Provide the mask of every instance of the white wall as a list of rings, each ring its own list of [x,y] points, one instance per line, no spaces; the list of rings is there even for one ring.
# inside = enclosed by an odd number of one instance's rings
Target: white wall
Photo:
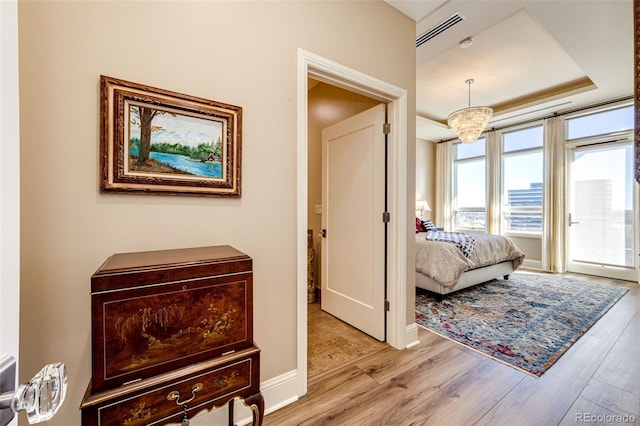
[[[195,2],[187,1],[145,2],[19,2],[21,155],[21,230],[22,254],[21,357],[23,378],[47,362],[60,361],[67,363],[70,383],[68,401],[50,425],[79,425],[79,404],[90,377],[91,342],[90,325],[90,275],[112,253],[220,244],[231,244],[254,258],[254,337],[262,351],[261,376],[263,382],[289,373],[296,368],[296,232],[296,55],[299,47],[408,90],[409,98],[407,140],[415,139],[415,23],[383,2],[306,2]],[[243,106],[242,198],[236,199],[102,194],[98,193],[99,98],[98,85],[101,74],[236,105]],[[413,164],[415,149],[409,147],[409,161]],[[408,178],[413,181],[413,165]]]
[[[20,202],[19,123],[18,108],[19,104],[18,93],[18,27],[17,2],[13,0],[0,2],[0,50],[2,54],[0,62],[0,355],[19,356],[19,341],[18,320],[19,316],[20,228],[19,206]]]

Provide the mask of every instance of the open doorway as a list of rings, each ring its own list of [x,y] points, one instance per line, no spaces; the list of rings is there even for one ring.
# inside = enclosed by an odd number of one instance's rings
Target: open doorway
[[[322,201],[323,180],[322,175],[322,137],[323,129],[333,126],[381,104],[378,100],[309,78],[308,85],[308,239],[310,253],[308,269],[309,284],[307,327],[307,363],[309,380],[325,374],[343,365],[362,358],[387,346],[383,343],[352,327],[353,323],[337,314],[334,316],[321,307],[332,294],[323,294],[320,284],[323,280],[321,264],[323,260],[322,239],[321,234],[323,214],[326,220],[327,206]],[[380,249],[380,260],[383,260],[383,248]],[[383,320],[384,313],[380,311],[380,320]],[[384,194],[384,185],[378,189]]]
[[[388,137],[388,208],[391,219],[387,226],[387,302],[389,309],[386,313],[387,343],[394,348],[403,349],[417,342],[417,325],[407,322],[407,294],[408,268],[407,259],[410,237],[409,219],[408,172],[411,167],[408,160],[407,123],[408,95],[406,90],[304,50],[298,48],[297,77],[297,180],[296,255],[297,352],[296,373],[297,395],[301,396],[307,393],[307,247],[308,199],[307,195],[308,141],[307,102],[309,77],[358,93],[363,94],[386,104],[391,131]]]
[[[307,362],[308,380],[311,381],[334,371],[347,364],[352,363],[388,347],[386,343],[380,342],[333,316],[321,310],[319,302],[315,302],[308,305],[307,344]]]

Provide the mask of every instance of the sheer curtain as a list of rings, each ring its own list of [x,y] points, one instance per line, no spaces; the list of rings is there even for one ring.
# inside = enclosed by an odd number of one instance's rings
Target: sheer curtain
[[[502,147],[501,144],[501,131],[492,131],[485,134],[486,142],[486,162],[487,184],[486,230],[490,234],[500,234],[501,230],[501,162]]]
[[[544,164],[543,209],[542,269],[547,271],[554,272],[566,272],[565,257],[565,219],[566,215],[565,202],[566,161],[565,136],[565,119],[561,117],[552,117],[544,121],[544,144],[543,148]]]
[[[452,166],[453,162],[452,155],[452,142],[446,142],[438,143],[436,149],[436,183],[435,220],[436,224],[448,231],[452,230]]]

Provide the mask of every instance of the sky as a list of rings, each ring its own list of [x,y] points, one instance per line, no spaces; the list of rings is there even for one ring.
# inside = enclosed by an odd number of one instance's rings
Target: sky
[[[152,133],[152,143],[159,143],[180,144],[195,147],[203,143],[210,144],[222,137],[222,124],[216,121],[183,115],[178,114],[174,117],[168,114],[155,116],[151,125],[161,127],[165,130],[156,131]],[[140,127],[133,124],[130,128],[130,138],[140,138]]]
[[[612,204],[611,208],[614,210],[631,210],[633,181],[631,175],[632,149],[631,145],[623,146],[618,145],[614,147],[592,148],[588,151],[579,150],[574,154],[573,175],[573,179],[577,181],[602,180],[609,180],[612,185]],[[581,194],[575,194],[577,198]]]

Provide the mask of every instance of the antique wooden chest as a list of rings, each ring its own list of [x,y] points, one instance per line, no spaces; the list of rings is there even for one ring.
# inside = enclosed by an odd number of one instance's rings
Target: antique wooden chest
[[[116,254],[111,257],[91,276],[92,345],[92,372],[91,393],[114,388],[127,383],[147,378],[241,349],[253,346],[253,305],[252,258],[228,245],[208,247]]]

